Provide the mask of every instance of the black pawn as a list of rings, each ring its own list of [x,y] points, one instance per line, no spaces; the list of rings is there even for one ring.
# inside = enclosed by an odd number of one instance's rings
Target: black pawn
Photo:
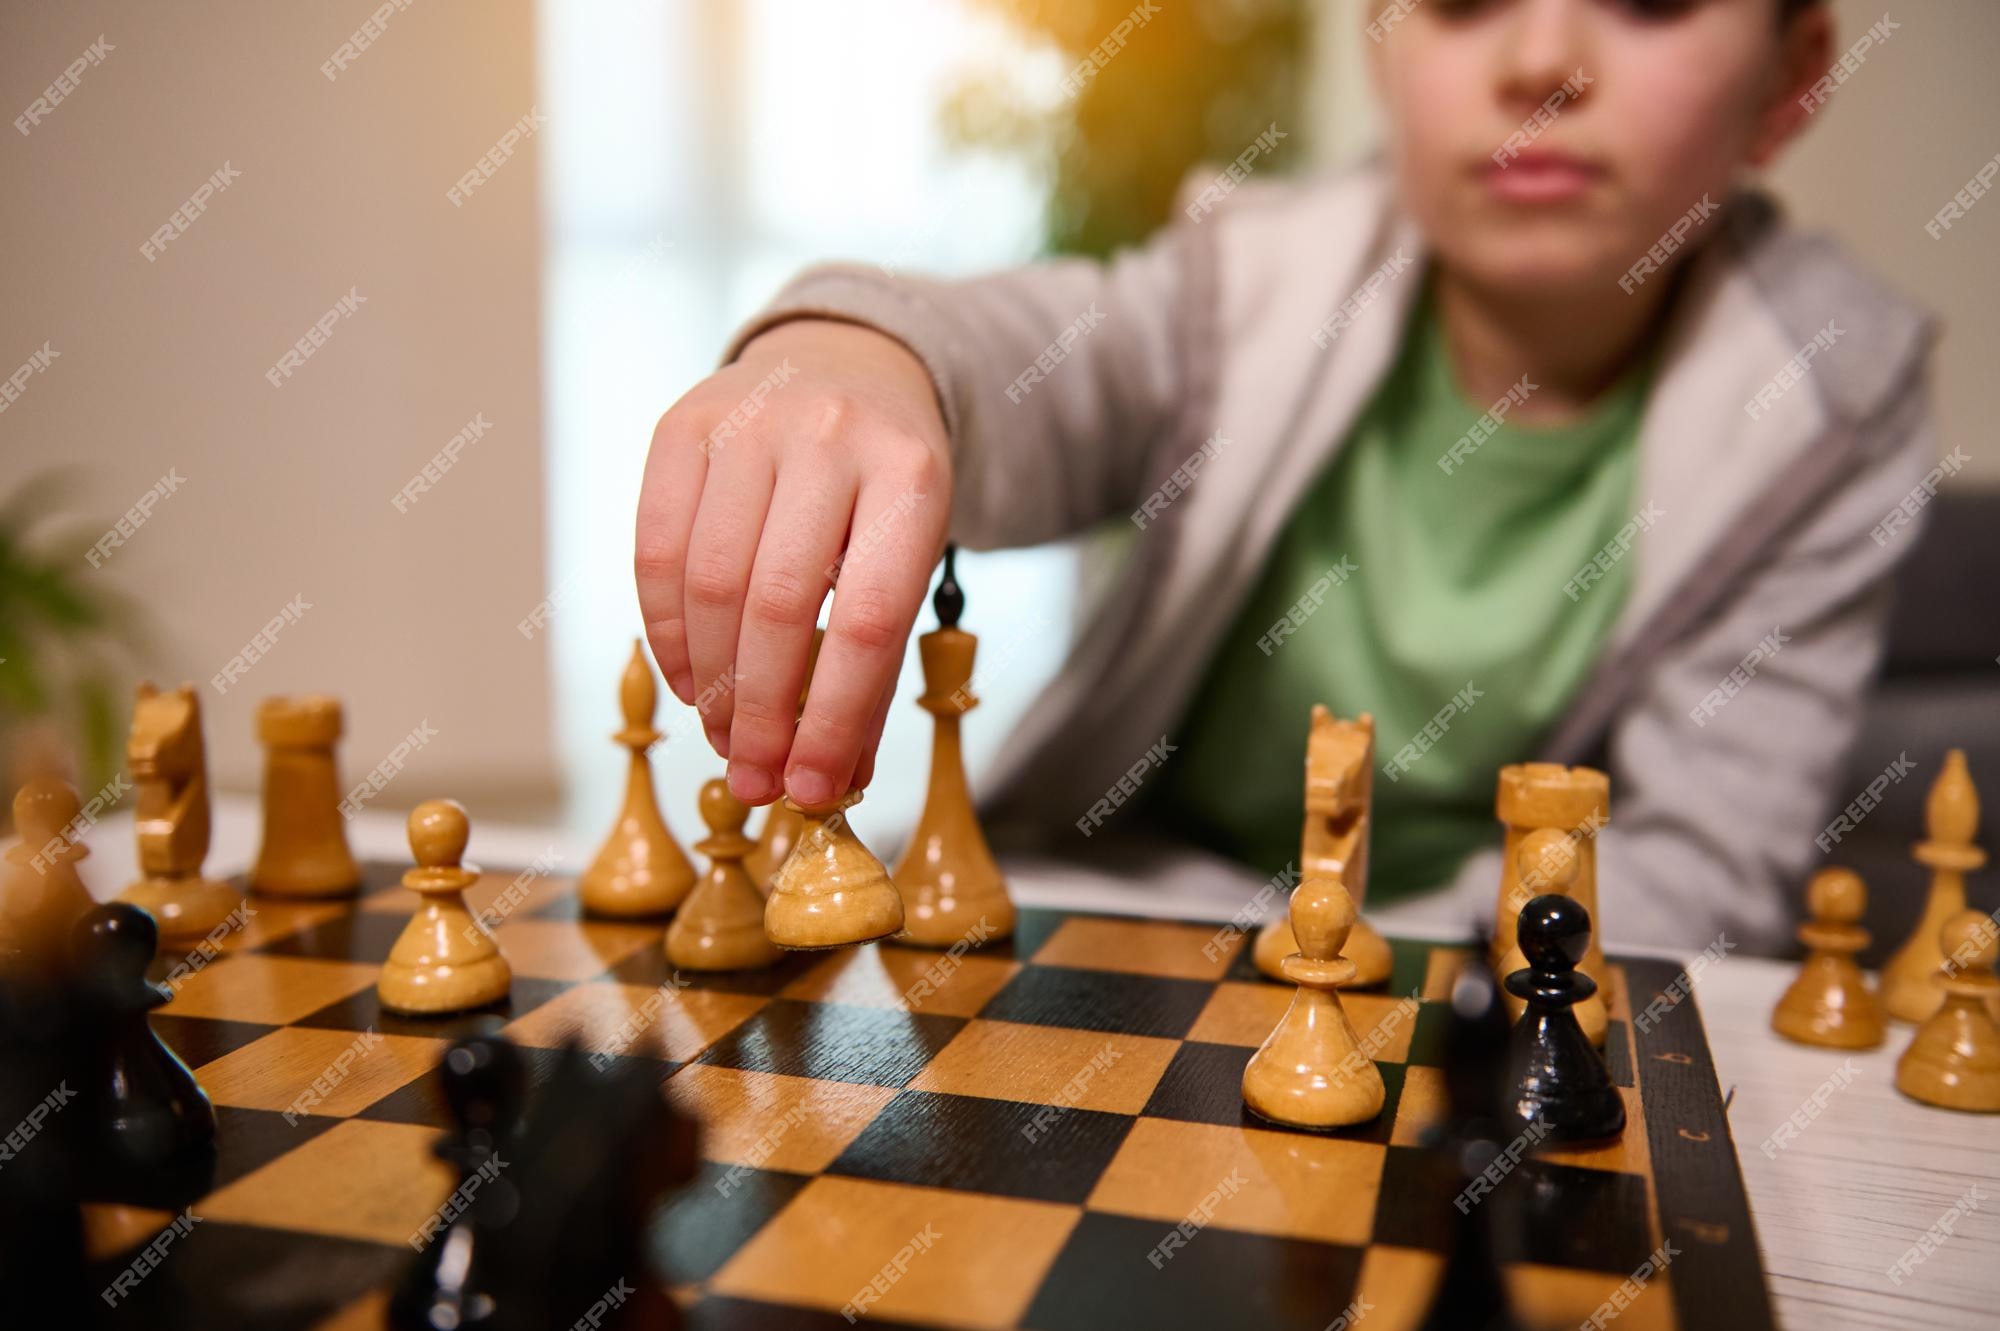
[[[454,1167],[458,1178],[450,1201],[462,1203],[448,1220],[439,1211],[416,1259],[392,1299],[388,1324],[397,1331],[447,1331],[498,1326],[501,1310],[494,1288],[505,1279],[504,1262],[498,1258],[493,1235],[513,1220],[520,1204],[515,1180],[507,1175],[523,1109],[526,1070],[516,1046],[497,1034],[482,1033],[460,1039],[448,1048],[439,1065],[444,1097],[454,1125],[434,1146],[434,1154]]]
[[[1602,1139],[1617,1136],[1626,1124],[1624,1102],[1602,1059],[1584,1033],[1571,1009],[1596,991],[1595,981],[1575,969],[1589,947],[1591,923],[1587,910],[1574,899],[1558,894],[1545,894],[1529,900],[1518,916],[1517,940],[1529,965],[1505,977],[1507,991],[1526,1001],[1526,1009],[1512,1031],[1511,1048],[1514,1065],[1514,1109],[1524,1122],[1539,1125],[1549,1139],[1561,1142]]]
[[[1445,1038],[1447,1118],[1424,1137],[1440,1176],[1439,1204],[1450,1205],[1451,1241],[1444,1272],[1420,1331],[1517,1331],[1520,1325],[1510,1310],[1494,1235],[1510,1223],[1512,1190],[1503,1174],[1501,1185],[1476,1195],[1472,1187],[1512,1140],[1518,1127],[1506,1102],[1507,1017],[1496,987],[1483,966],[1467,963],[1454,983]]]
[[[149,1013],[171,1001],[172,992],[146,978],[158,948],[158,929],[151,916],[136,906],[115,902],[93,908],[76,923],[73,950],[85,1035],[78,1053],[80,1116],[78,1145],[85,1171],[84,1186],[87,1199],[178,1209],[206,1192],[214,1179],[216,1122],[212,1105],[185,1064],[163,1044],[151,1028]]]

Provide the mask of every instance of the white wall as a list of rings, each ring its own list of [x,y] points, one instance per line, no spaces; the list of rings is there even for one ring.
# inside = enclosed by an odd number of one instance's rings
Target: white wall
[[[533,139],[460,208],[445,193],[535,102],[529,0],[425,0],[390,15],[374,42],[330,82],[321,69],[378,4],[86,0],[72,4],[8,4],[0,48],[0,119],[10,121],[100,35],[112,48],[30,134],[0,130],[0,377],[47,341],[60,355],[0,417],[0,494],[54,463],[85,467],[88,517],[106,526],[173,468],[185,482],[97,572],[145,602],[161,638],[143,667],[163,681],[208,680],[297,594],[311,607],[227,694],[202,683],[213,775],[220,788],[255,788],[261,765],[249,718],[259,696],[295,690],[333,690],[350,704],[344,773],[356,779],[423,721],[437,732],[380,800],[396,808],[439,794],[463,798],[477,817],[553,796],[546,643],[516,631],[544,594],[537,165]],[[390,498],[476,414],[492,427],[404,514]],[[350,288],[366,300],[280,388],[263,375]],[[239,174],[153,262],[139,248],[225,162]]]

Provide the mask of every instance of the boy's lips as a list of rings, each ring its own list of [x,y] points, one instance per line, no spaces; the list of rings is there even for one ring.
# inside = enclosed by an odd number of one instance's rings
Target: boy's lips
[[[1579,196],[1603,179],[1605,171],[1599,164],[1560,151],[1528,149],[1500,162],[1488,160],[1478,169],[1482,182],[1495,197],[1511,202],[1535,203],[1567,200]]]

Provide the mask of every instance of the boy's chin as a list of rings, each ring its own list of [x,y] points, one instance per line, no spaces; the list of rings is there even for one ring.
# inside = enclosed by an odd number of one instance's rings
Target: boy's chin
[[[1551,298],[1593,300],[1622,294],[1617,281],[1626,268],[1599,238],[1580,235],[1488,235],[1457,244],[1440,241],[1437,249],[1442,262],[1470,284],[1494,293],[1518,294],[1525,299],[1545,301]]]

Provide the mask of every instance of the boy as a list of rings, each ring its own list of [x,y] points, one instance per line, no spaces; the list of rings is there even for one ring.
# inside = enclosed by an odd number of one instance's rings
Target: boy
[[[1829,16],[1815,0],[1426,0],[1388,27],[1369,53],[1388,128],[1382,164],[1328,181],[1241,185],[1218,207],[1191,207],[1145,246],[1106,265],[1068,260],[964,282],[916,281],[840,265],[807,272],[733,340],[725,367],[674,405],[656,431],[639,510],[635,568],[649,639],[670,686],[686,702],[705,696],[704,725],[742,799],[820,801],[867,781],[904,646],[946,535],[974,547],[1030,544],[1129,519],[1138,532],[1117,586],[1003,756],[990,812],[1073,850],[1107,824],[1151,818],[1268,874],[1295,858],[1302,741],[1310,702],[1377,719],[1372,910],[1398,893],[1458,883],[1443,902],[1489,909],[1498,878],[1491,796],[1496,766],[1528,757],[1609,767],[1615,818],[1599,840],[1606,933],[1659,944],[1769,943],[1780,935],[1835,788],[1879,647],[1887,576],[1911,537],[1870,538],[1930,465],[1925,320],[1820,240],[1793,235],[1739,177],[1770,162],[1810,117],[1835,53]],[[845,548],[807,712],[793,727],[812,625]]]

